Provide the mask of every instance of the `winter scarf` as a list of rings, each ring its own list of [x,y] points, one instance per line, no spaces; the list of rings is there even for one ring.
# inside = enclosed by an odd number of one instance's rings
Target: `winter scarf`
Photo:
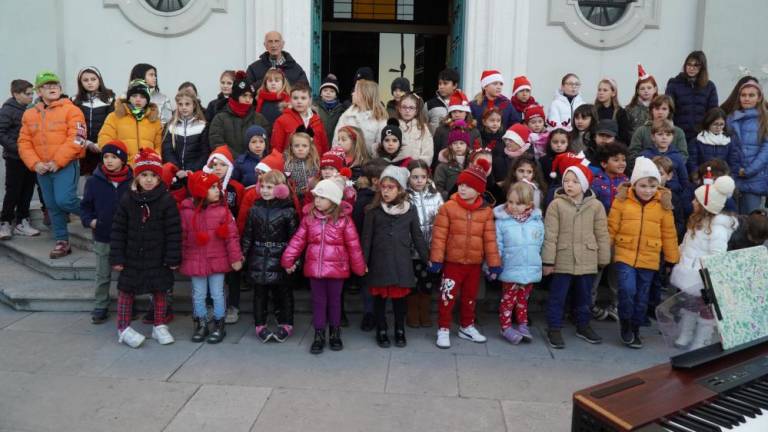
[[[533,212],[534,208],[530,207],[520,214],[516,215],[509,212],[505,205],[505,210],[511,217],[511,218],[520,223],[524,223],[525,222],[529,219]]]
[[[290,101],[290,96],[285,92],[276,93],[267,91],[266,89],[259,89],[257,97],[257,104],[256,111],[260,113],[262,109],[264,102],[276,102],[281,101],[287,103]]]
[[[532,95],[530,96],[527,102],[522,102],[518,100],[516,96],[512,96],[510,99],[511,103],[514,107],[519,113],[523,113],[525,109],[529,106],[538,104]]]
[[[132,105],[130,105],[130,111],[132,115],[133,115],[137,122],[142,120],[144,117],[146,113],[146,109],[145,108],[141,108],[135,107]]]
[[[381,203],[382,210],[386,213],[393,216],[397,216],[402,215],[408,212],[410,208],[410,202],[404,201],[397,205],[392,205],[385,203]]]
[[[717,146],[724,146],[730,144],[731,138],[722,133],[717,135],[712,133],[708,131],[702,131],[697,135],[696,139],[700,142],[704,144],[712,145]]]
[[[122,183],[128,179],[129,171],[130,169],[128,165],[124,165],[120,170],[116,171],[110,171],[106,169],[107,168],[102,166],[102,172],[105,176],[109,182],[116,183]]]
[[[230,109],[237,117],[244,118],[247,114],[249,110],[252,106],[251,104],[245,104],[241,103],[233,98],[230,97],[227,102]]]
[[[467,203],[464,199],[460,198],[460,197],[456,200],[461,207],[469,211],[473,211],[476,210],[482,206],[484,202],[482,195],[478,195],[473,203]]]

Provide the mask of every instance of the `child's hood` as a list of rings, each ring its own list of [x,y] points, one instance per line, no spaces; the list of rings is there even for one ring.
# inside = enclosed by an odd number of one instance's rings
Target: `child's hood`
[[[672,193],[668,188],[660,186],[657,191],[650,201],[659,201],[664,210],[672,210],[674,207],[672,203]],[[616,199],[623,200],[629,199],[638,203],[640,203],[639,199],[636,196],[630,182],[625,182],[617,187]]]
[[[496,220],[503,220],[512,219],[512,217],[505,209],[506,203],[494,207],[493,212]],[[529,221],[542,220],[542,212],[538,209],[534,208],[528,220]]]
[[[713,226],[720,226],[726,229],[729,233],[733,233],[739,227],[739,222],[737,218],[733,216],[721,213],[714,216],[711,222]]]

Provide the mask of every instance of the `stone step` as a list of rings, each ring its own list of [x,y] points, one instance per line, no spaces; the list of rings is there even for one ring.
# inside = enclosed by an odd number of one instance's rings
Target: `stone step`
[[[55,244],[49,232],[45,232],[37,237],[13,237],[12,239],[0,242],[0,253],[27,267],[56,280],[93,280],[95,276],[96,257],[93,253],[76,248],[72,248],[72,254],[58,259],[49,259],[49,253]]]
[[[93,251],[93,240],[91,230],[82,226],[79,217],[72,215],[70,217],[70,222],[68,225],[69,239],[71,247],[87,251]],[[41,210],[38,208],[30,210],[30,221],[32,225],[43,233],[51,233],[51,227],[47,226],[43,223],[43,215]]]

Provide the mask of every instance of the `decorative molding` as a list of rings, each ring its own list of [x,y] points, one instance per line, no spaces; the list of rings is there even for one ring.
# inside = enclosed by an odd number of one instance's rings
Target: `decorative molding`
[[[661,0],[638,0],[627,5],[627,9],[619,21],[612,25],[604,27],[593,24],[584,17],[579,8],[578,0],[549,0],[549,12],[548,25],[561,25],[572,38],[583,45],[592,48],[603,50],[617,48],[626,44],[633,40],[646,28],[659,28],[660,22]]]
[[[177,11],[165,13],[153,8],[143,0],[103,0],[103,7],[109,7],[118,8],[129,21],[138,28],[153,35],[164,37],[173,37],[182,35],[192,31],[201,26],[213,12],[227,13],[227,0],[192,0],[183,8]]]

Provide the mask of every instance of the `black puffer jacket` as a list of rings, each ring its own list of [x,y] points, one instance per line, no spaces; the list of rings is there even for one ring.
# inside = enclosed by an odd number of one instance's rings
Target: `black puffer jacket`
[[[96,95],[89,95],[88,99],[82,100],[75,98],[72,99],[75,105],[83,112],[86,123],[87,131],[87,139],[92,142],[98,143],[98,135],[109,113],[114,112],[114,98],[109,97],[105,102]],[[85,155],[80,162],[80,171],[81,175],[90,175],[98,165],[101,160],[101,154],[86,151]]]
[[[209,148],[207,124],[202,120],[196,119],[186,120],[180,119],[174,124],[168,124],[163,135],[162,152],[163,162],[168,162],[172,163],[181,170],[196,171],[202,169],[206,163],[210,153],[211,149]]]
[[[20,160],[17,143],[21,126],[21,120],[26,107],[17,102],[15,98],[11,97],[4,103],[0,109],[0,144],[3,148],[3,158],[6,159]]]
[[[413,270],[411,251],[414,246],[422,260],[426,263],[428,255],[427,246],[420,227],[420,223],[417,211],[408,201],[409,210],[401,215],[391,215],[387,213],[380,207],[373,208],[365,214],[364,226],[361,241],[363,251],[368,267],[366,278],[368,286],[373,287],[393,286],[411,288],[415,286],[415,276]]]
[[[170,289],[174,282],[174,274],[170,267],[180,266],[181,260],[181,224],[179,212],[175,201],[162,185],[148,192],[139,192],[133,189],[123,195],[112,222],[110,265],[124,265],[118,280],[118,289],[136,294],[142,294]]]
[[[227,104],[228,100],[228,97],[224,96],[223,93],[219,93],[216,99],[212,100],[207,106],[205,113],[206,123],[210,124],[215,116],[217,114],[222,111]]]
[[[248,276],[252,283],[259,285],[270,285],[283,283],[287,278],[287,274],[280,264],[280,260],[288,242],[298,227],[298,219],[292,202],[287,199],[276,199],[268,200],[258,199],[250,210],[245,230],[241,238],[241,246],[243,253],[247,260]]]
[[[256,86],[260,86],[266,72],[273,67],[280,69],[286,77],[288,81],[293,87],[298,81],[309,82],[304,70],[287,51],[282,51],[282,55],[284,59],[283,63],[279,65],[274,65],[270,59],[269,53],[265,51],[258,59],[248,66],[247,71],[247,82]]]

